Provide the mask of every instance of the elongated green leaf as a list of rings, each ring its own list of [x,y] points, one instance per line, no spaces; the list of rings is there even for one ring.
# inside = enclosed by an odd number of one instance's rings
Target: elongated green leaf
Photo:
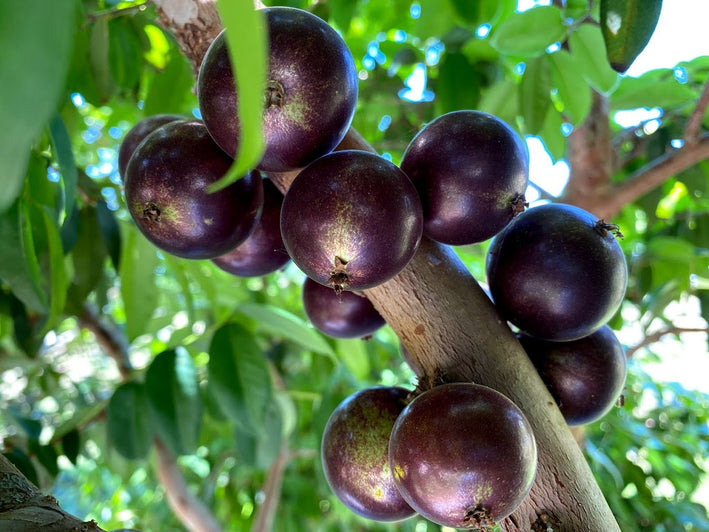
[[[537,135],[543,127],[544,121],[551,105],[551,76],[548,62],[545,57],[538,57],[527,61],[519,90],[520,109],[524,120],[525,134]]]
[[[61,442],[63,454],[74,464],[76,464],[81,445],[81,437],[79,431],[76,429],[72,429],[61,438]]]
[[[309,350],[326,355],[334,355],[332,348],[324,339],[321,334],[308,325],[305,321],[293,314],[280,308],[264,304],[250,303],[245,303],[237,306],[236,311],[254,320],[259,326],[275,335],[288,339]]]
[[[581,73],[588,83],[599,92],[608,93],[616,86],[619,76],[609,65],[603,53],[604,47],[603,38],[599,28],[590,24],[582,24],[569,37],[570,50]]]
[[[613,69],[621,73],[625,72],[649,42],[657,24],[662,6],[662,0],[600,0],[600,19],[602,34],[605,42],[608,61]]]
[[[99,17],[92,26],[89,42],[89,59],[92,72],[92,80],[99,100],[96,104],[103,103],[109,99],[116,89],[116,85],[112,77],[109,58],[109,29],[107,17]]]
[[[155,247],[132,225],[125,224],[120,268],[121,292],[126,314],[126,334],[131,341],[144,332],[158,301],[158,292],[154,280],[154,271],[159,262]]]
[[[252,2],[227,0],[217,0],[217,5],[221,20],[224,26],[231,60],[238,87],[237,94],[237,104],[240,122],[239,140],[234,162],[228,173],[211,187],[212,191],[222,188],[243,176],[259,162],[265,150],[265,141],[263,133],[263,93],[266,82],[267,64],[267,34],[265,20],[262,12],[253,8]]]
[[[128,89],[135,88],[138,83],[143,57],[139,39],[135,28],[127,17],[118,17],[110,20],[108,25],[109,35],[109,66],[113,80],[121,87]]]
[[[436,89],[437,101],[440,107],[438,109],[440,114],[459,109],[472,109],[477,108],[477,102],[480,90],[478,74],[473,66],[464,54],[459,52],[446,53],[439,67],[439,74]]]
[[[0,215],[0,271],[0,278],[25,305],[33,310],[43,313],[47,310],[47,296],[42,289],[38,263],[32,239],[32,233],[24,202],[17,201],[8,209]]]
[[[72,51],[72,43],[75,27],[77,3],[73,0],[47,2],[40,0],[21,2],[10,0],[0,0],[0,7],[0,103],[0,124],[4,124],[0,131],[0,173],[2,180],[0,191],[0,213],[8,208],[19,195],[25,175],[30,147],[54,113],[63,90]]]
[[[148,400],[146,390],[143,384],[135,382],[129,382],[121,385],[115,390],[107,406],[107,428],[109,441],[122,456],[128,459],[141,459],[147,457],[151,447],[154,435]]]
[[[483,93],[479,105],[479,110],[487,112],[494,115],[508,123],[514,123],[515,117],[518,111],[518,102],[517,93],[518,87],[516,83],[509,79],[504,79],[494,84]]]
[[[584,120],[590,110],[592,101],[591,89],[579,71],[570,54],[563,49],[548,55],[551,67],[553,85],[557,88],[559,98],[564,106],[563,113],[573,125],[577,125]]]
[[[96,204],[96,220],[107,252],[116,270],[120,268],[121,244],[121,239],[120,228],[113,212],[108,207],[105,201],[99,200]]]
[[[651,108],[656,107],[665,109],[685,104],[695,99],[697,95],[694,89],[686,84],[682,84],[670,75],[663,78],[657,75],[657,71],[651,71],[638,78],[628,77],[622,78],[617,89],[613,92],[610,103],[613,110],[626,109],[633,109],[645,107]]]
[[[73,154],[70,137],[63,121],[59,114],[55,114],[49,124],[49,128],[56,159],[58,163],[64,186],[65,203],[64,208],[66,213],[71,213],[73,209],[78,179],[78,173]]]
[[[271,380],[265,357],[252,335],[242,326],[235,323],[227,323],[216,331],[210,344],[208,369],[209,375],[208,385],[226,415],[241,426],[241,428],[255,435],[263,434],[265,417],[271,398]]]
[[[195,366],[185,349],[165,351],[157,355],[146,372],[145,381],[148,399],[155,421],[155,430],[164,443],[176,454],[189,454],[197,447],[202,416],[202,408]]]
[[[564,39],[567,31],[561,10],[555,6],[538,6],[523,12],[515,14],[503,22],[491,35],[491,45],[500,52],[509,55],[527,57],[542,55],[549,46]]]
[[[96,207],[88,205],[79,210],[78,221],[78,236],[71,252],[71,256],[74,269],[74,277],[71,284],[69,298],[71,306],[81,302],[94,290],[104,273],[104,266],[107,252],[102,240],[97,221]],[[71,309],[75,312],[81,312],[76,308]]]
[[[50,272],[50,299],[49,314],[40,335],[44,336],[50,329],[56,325],[64,310],[67,294],[67,281],[64,263],[64,253],[60,234],[59,230],[50,216],[45,209],[39,208],[44,221],[44,226],[47,238]]]
[[[237,428],[235,432],[235,442],[238,455],[241,462],[253,467],[264,469],[268,468],[277,457],[283,441],[283,413],[278,402],[274,396],[267,407],[263,422],[263,429],[260,434],[255,435]]]
[[[195,98],[192,96],[191,89],[194,83],[193,74],[189,63],[176,47],[170,55],[170,60],[164,70],[156,75],[151,85],[145,102],[144,111],[146,116],[164,113],[186,113],[196,106]]]

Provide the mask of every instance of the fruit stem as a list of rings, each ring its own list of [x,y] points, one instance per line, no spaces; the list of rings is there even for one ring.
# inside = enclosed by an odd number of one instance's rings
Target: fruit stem
[[[608,223],[602,219],[598,219],[595,225],[595,229],[604,237],[607,236],[609,232],[613,234],[617,239],[623,239],[624,237],[617,224]]]
[[[269,80],[267,84],[265,96],[266,96],[265,107],[267,109],[271,107],[283,107],[285,96],[285,89],[282,83],[277,80]]]
[[[349,276],[346,270],[347,261],[336,256],[334,262],[334,267],[330,273],[331,275],[328,281],[329,286],[333,288],[338,296],[340,295],[342,291],[346,289],[349,283]]]

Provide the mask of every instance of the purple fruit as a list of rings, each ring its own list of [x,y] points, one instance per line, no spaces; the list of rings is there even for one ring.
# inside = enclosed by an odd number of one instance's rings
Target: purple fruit
[[[610,327],[606,325],[587,337],[567,342],[552,342],[534,338],[526,335],[518,335],[519,340],[557,403],[568,425],[586,424],[599,419],[607,413],[617,401],[624,387],[627,372],[626,357],[623,347]]]
[[[422,516],[438,524],[454,528],[480,528],[493,525],[513,512],[529,493],[536,473],[537,455],[535,440],[531,427],[523,414],[511,400],[491,388],[471,383],[450,383],[437,386],[419,395],[402,411],[392,430],[389,447],[390,467],[403,498]]]
[[[129,211],[139,229],[154,245],[170,254],[191,259],[207,259],[222,255],[242,243],[253,231],[260,216],[263,204],[263,191],[262,180],[258,172],[253,172],[215,193],[208,193],[207,187],[221,178],[231,166],[232,161],[214,142],[200,121],[170,122],[155,130],[139,144],[129,162],[124,179],[126,203]]]
[[[244,242],[229,252],[212,260],[220,268],[234,275],[242,277],[249,277],[262,276],[273,272],[285,266],[290,260],[283,243],[280,231],[280,211],[283,199],[283,195],[270,179],[263,179],[264,203],[261,216],[254,230]]]
[[[372,153],[355,150],[345,150],[330,153],[316,160],[298,174],[285,195],[281,213],[281,231],[286,248],[294,263],[307,275],[321,284],[332,287],[337,291],[367,289],[386,281],[402,270],[413,256],[420,242],[422,230],[422,212],[419,197],[410,180],[397,166],[385,159]]]
[[[494,303],[501,316],[525,333],[539,338],[556,341],[569,341],[589,335],[607,322],[619,308],[626,291],[628,275],[624,254],[614,234],[618,229],[577,207],[561,204],[547,204],[532,208],[519,215],[493,239],[489,248],[486,263],[487,280]]]
[[[405,405],[409,393],[405,388],[380,386],[358,391],[344,400],[333,412],[325,428],[322,439],[322,463],[325,476],[333,492],[352,511],[366,518],[379,521],[396,521],[412,516],[416,512],[404,501],[396,486],[388,463],[388,445],[392,427]]]
[[[302,291],[302,299],[305,312],[308,318],[315,327],[326,335],[336,338],[362,338],[373,334],[386,323],[384,319],[366,297],[351,292],[345,291],[338,294],[332,289],[314,281],[306,276]]]
[[[121,143],[118,154],[118,168],[120,176],[124,177],[129,160],[136,148],[145,137],[161,126],[177,120],[187,120],[186,116],[174,114],[159,114],[146,117],[134,125],[126,134]]]
[[[266,150],[258,168],[265,171],[281,172],[302,167],[335,148],[345,135],[353,118],[358,92],[358,78],[353,58],[344,41],[334,29],[321,19],[304,10],[286,7],[272,7],[264,9],[269,41],[267,83],[265,90],[264,128]],[[233,158],[236,151],[239,124],[233,73],[231,68],[225,36],[223,31],[213,42],[206,54],[198,75],[198,96],[201,113],[207,127],[218,144]]]
[[[500,119],[481,111],[461,110],[441,115],[423,127],[409,144],[402,158],[401,167],[418,189],[424,209],[424,234],[437,241],[452,245],[472,244],[489,239],[501,230],[525,206],[524,195],[528,182],[528,154],[525,144],[513,129]]]

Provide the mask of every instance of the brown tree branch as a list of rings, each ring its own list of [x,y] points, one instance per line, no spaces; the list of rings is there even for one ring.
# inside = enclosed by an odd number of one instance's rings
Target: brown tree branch
[[[709,333],[709,329],[700,327],[677,327],[676,326],[654,332],[645,336],[642,341],[630,347],[626,350],[626,357],[630,358],[639,350],[655,343],[662,339],[665,336],[673,334],[675,335],[683,333]]]
[[[24,476],[4,455],[0,454],[0,530],[16,532],[65,532],[69,531],[84,532],[104,532],[95,521],[83,521],[65,512],[52,496],[45,495]]]
[[[185,526],[192,532],[221,532],[222,529],[210,509],[194,496],[187,485],[183,475],[176,462],[174,456],[161,440],[155,438],[155,447],[158,459],[157,468],[157,474],[166,491],[167,498],[171,508]]]
[[[683,139],[685,144],[694,144],[699,140],[700,136],[701,125],[708,106],[709,106],[709,80],[705,85],[702,93],[697,103],[686,124]]]

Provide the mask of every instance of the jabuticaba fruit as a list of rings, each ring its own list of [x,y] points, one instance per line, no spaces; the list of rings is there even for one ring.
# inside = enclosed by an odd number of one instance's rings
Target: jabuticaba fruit
[[[626,356],[622,345],[609,325],[605,325],[587,337],[567,342],[552,342],[520,334],[518,339],[536,368],[543,381],[556,401],[568,425],[577,425],[586,424],[601,418],[611,409],[621,395],[625,383],[627,372]]]
[[[423,217],[418,193],[408,177],[393,163],[375,154],[357,150],[341,150],[324,155],[309,165],[296,176],[285,195],[281,211],[281,232],[285,246],[294,263],[310,278],[339,292],[343,290],[362,290],[376,286],[390,279],[406,266],[418,248],[422,237]]]
[[[587,336],[608,322],[623,301],[627,287],[628,273],[624,253],[617,240],[617,228],[582,209],[571,205],[553,203],[533,207],[518,215],[498,234],[492,239],[486,258],[486,273],[492,299],[500,315],[526,334],[551,341],[569,341]]]
[[[283,199],[283,195],[269,178],[265,178],[263,182],[264,194],[264,203],[262,213],[254,230],[244,242],[232,250],[212,260],[221,269],[239,277],[256,277],[266,275],[284,267],[290,262],[290,258],[285,249],[280,232],[280,211]]]
[[[346,398],[334,411],[329,418],[322,437],[321,457],[324,474],[333,492],[350,510],[366,518],[379,521],[395,521],[404,519],[415,514],[414,510],[408,505],[399,492],[389,468],[388,447],[391,430],[397,418],[406,405],[409,392],[401,387],[378,386],[358,391]]]
[[[263,186],[260,174],[254,171],[213,194],[207,188],[226,174],[233,162],[214,142],[203,123],[195,120],[171,122],[150,133],[138,146],[129,161],[124,178],[126,205],[138,228],[155,246],[170,254],[191,259],[210,259],[228,252],[246,240],[258,223],[263,207]]]
[[[187,120],[186,116],[175,114],[158,114],[151,115],[141,120],[132,127],[126,134],[123,139],[119,148],[118,157],[118,165],[119,175],[123,177],[125,173],[130,158],[137,147],[145,138],[156,129],[168,123],[179,120]]]
[[[283,172],[302,167],[335,148],[345,135],[353,119],[358,93],[358,79],[353,57],[340,35],[322,19],[304,10],[286,7],[271,7],[263,9],[268,35],[268,65],[263,128],[266,144],[265,154],[256,168],[268,172]],[[207,51],[198,76],[198,100],[202,118],[217,143],[231,156],[235,155],[239,132],[239,123],[235,82],[227,46],[226,35],[223,31],[216,38]]]
[[[410,178],[419,191],[424,211],[424,235],[442,243],[452,245],[466,245],[484,241],[498,233],[514,216],[525,209],[524,195],[528,184],[528,154],[526,146],[517,133],[501,119],[483,112],[471,110],[460,110],[441,115],[424,126],[410,142],[402,158],[401,168]]]
[[[402,496],[414,510],[434,523],[453,528],[479,528],[490,527],[513,512],[527,496],[534,480],[537,466],[537,446],[531,426],[520,409],[506,396],[488,387],[470,383],[449,383],[436,386],[420,394],[403,409],[392,429],[389,445],[389,460],[391,470]]]

